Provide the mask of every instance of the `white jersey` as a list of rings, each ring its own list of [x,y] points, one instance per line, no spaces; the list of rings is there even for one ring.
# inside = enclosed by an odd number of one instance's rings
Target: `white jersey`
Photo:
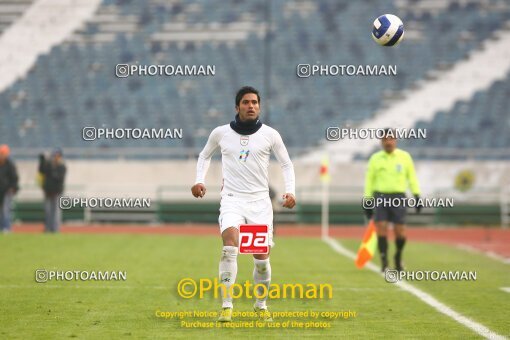
[[[258,131],[250,135],[241,135],[234,131],[229,124],[217,127],[212,131],[206,144],[199,156],[197,164],[197,170],[196,183],[205,183],[205,177],[213,154],[219,146],[222,156],[223,185],[221,193],[221,197],[230,197],[250,201],[258,200],[269,196],[268,181],[268,169],[271,150],[282,167],[286,193],[291,193],[295,195],[295,177],[293,165],[280,135],[275,129],[263,124]]]

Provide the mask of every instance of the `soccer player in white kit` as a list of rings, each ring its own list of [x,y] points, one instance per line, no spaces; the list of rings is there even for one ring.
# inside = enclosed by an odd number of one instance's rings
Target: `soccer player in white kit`
[[[191,190],[194,197],[201,198],[206,194],[205,177],[213,154],[219,147],[222,155],[223,186],[221,192],[221,200],[219,221],[223,244],[223,248],[219,266],[219,278],[228,290],[235,283],[237,272],[237,262],[240,224],[261,224],[268,225],[270,247],[274,245],[272,241],[273,233],[273,211],[269,196],[268,169],[271,151],[275,156],[282,168],[285,186],[283,206],[290,209],[295,206],[295,177],[293,165],[280,135],[276,130],[260,122],[259,118],[260,108],[260,96],[256,89],[246,86],[239,90],[235,99],[237,116],[231,123],[217,127],[211,133],[206,145],[198,157],[196,181]],[[265,285],[268,292],[271,278],[271,268],[269,254],[254,254],[254,286],[258,284]],[[227,294],[223,299],[222,309],[218,321],[227,322],[232,321],[233,298]],[[254,309],[264,321],[272,321],[272,317],[266,306],[267,295],[263,298],[257,299],[254,305]],[[257,295],[260,296],[265,292],[261,289]]]

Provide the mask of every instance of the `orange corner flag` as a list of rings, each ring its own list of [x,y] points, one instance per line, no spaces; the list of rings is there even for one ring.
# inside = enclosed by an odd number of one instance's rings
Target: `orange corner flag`
[[[327,156],[326,156],[322,159],[320,171],[320,175],[321,181],[325,183],[329,183],[330,182],[329,165],[329,160]]]
[[[355,263],[358,268],[363,268],[365,264],[371,260],[376,250],[377,244],[377,238],[374,220],[370,220],[368,225],[365,231],[361,245],[360,245]]]

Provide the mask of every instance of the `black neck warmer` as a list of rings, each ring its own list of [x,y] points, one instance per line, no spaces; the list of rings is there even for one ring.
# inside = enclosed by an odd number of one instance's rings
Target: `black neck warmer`
[[[242,122],[239,117],[239,113],[235,116],[235,120],[230,122],[230,125],[233,130],[238,133],[242,135],[251,135],[258,131],[262,126],[262,124],[259,119],[255,121]]]

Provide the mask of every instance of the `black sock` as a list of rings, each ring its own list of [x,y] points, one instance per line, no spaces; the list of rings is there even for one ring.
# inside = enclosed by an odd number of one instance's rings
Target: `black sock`
[[[387,252],[388,244],[387,237],[385,236],[378,236],[378,247],[381,257],[381,262],[384,264],[382,265],[387,265]]]
[[[401,259],[402,251],[404,247],[406,240],[405,236],[401,238],[397,237],[395,241],[396,247],[396,252],[395,256],[396,266],[399,267],[400,267],[401,263]]]

